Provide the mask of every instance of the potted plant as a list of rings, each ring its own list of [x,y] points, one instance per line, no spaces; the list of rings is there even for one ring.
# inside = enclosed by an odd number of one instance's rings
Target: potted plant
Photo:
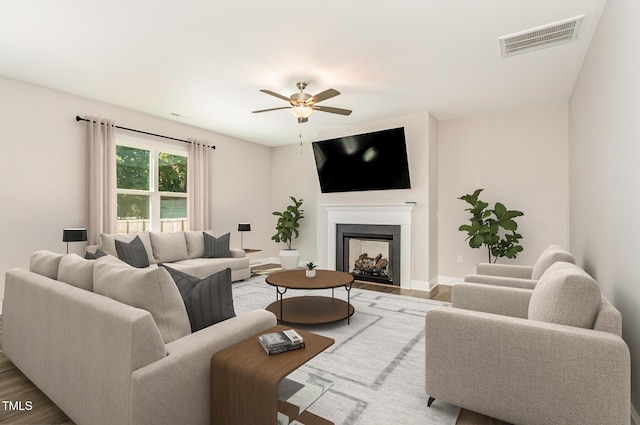
[[[306,272],[306,277],[310,278],[314,278],[316,275],[316,270],[315,270],[317,266],[314,262],[309,262],[305,264]]]
[[[282,242],[286,243],[287,247],[281,250],[279,254],[282,268],[286,270],[297,269],[300,254],[298,250],[292,248],[292,240],[299,236],[299,223],[303,216],[304,211],[300,208],[303,202],[303,199],[298,200],[292,196],[290,196],[292,203],[283,211],[274,211],[273,215],[277,216],[278,220],[276,224],[276,234],[270,238],[278,243]]]
[[[522,237],[517,231],[518,225],[514,219],[524,215],[521,211],[509,210],[501,203],[497,202],[494,209],[487,209],[489,204],[480,200],[479,195],[484,189],[478,189],[472,194],[468,194],[458,198],[468,203],[471,207],[464,210],[472,214],[469,220],[472,224],[460,225],[459,231],[467,232],[467,240],[471,248],[479,248],[484,245],[487,247],[489,262],[494,264],[499,257],[515,258],[524,248],[518,243]]]

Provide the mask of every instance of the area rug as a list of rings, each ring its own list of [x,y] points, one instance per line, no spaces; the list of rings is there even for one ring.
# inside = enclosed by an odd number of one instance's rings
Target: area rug
[[[335,344],[303,366],[303,370],[332,381],[334,385],[330,391],[319,399],[309,410],[332,421],[337,425],[371,425],[392,424],[415,425],[455,425],[460,408],[440,401],[428,408],[424,385],[425,349],[424,320],[426,311],[433,306],[449,304],[436,301],[377,292],[353,288],[351,292],[351,302],[356,308],[349,325],[344,321],[326,325],[300,326],[296,327],[335,339]],[[237,314],[256,309],[263,309],[277,298],[275,289],[264,282],[264,276],[257,276],[245,281],[233,283],[234,305]],[[321,291],[288,290],[284,297],[300,296],[309,294],[331,296],[331,290]],[[343,288],[335,288],[335,296],[346,300],[347,294]]]

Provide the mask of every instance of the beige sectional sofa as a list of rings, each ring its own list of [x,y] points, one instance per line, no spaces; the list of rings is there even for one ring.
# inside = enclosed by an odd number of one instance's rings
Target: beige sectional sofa
[[[229,250],[231,257],[213,258],[206,258],[203,231],[181,231],[179,232],[166,233],[148,232],[128,235],[120,234],[101,234],[101,244],[88,247],[88,251],[95,252],[98,248],[108,254],[118,257],[115,241],[131,242],[136,236],[140,238],[146,250],[150,267],[155,267],[160,263],[166,264],[173,268],[188,274],[202,278],[218,272],[226,268],[230,268],[232,272],[232,281],[242,280],[251,277],[250,261],[243,250],[230,248]],[[213,235],[212,231],[206,231],[207,234]]]
[[[31,256],[30,271],[12,269],[7,272],[3,314],[3,353],[37,386],[78,425],[125,424],[173,425],[177,424],[210,425],[210,359],[215,352],[251,336],[262,332],[276,324],[275,316],[268,311],[258,310],[236,316],[192,333],[180,293],[166,269],[159,267],[136,269],[110,256],[89,261],[74,254],[64,255],[41,251]]]

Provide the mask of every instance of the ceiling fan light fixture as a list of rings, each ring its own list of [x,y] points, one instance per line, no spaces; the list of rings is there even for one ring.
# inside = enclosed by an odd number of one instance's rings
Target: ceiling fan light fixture
[[[292,94],[290,98],[269,90],[263,89],[259,90],[264,93],[286,101],[290,104],[290,107],[280,107],[251,111],[254,113],[258,113],[284,109],[289,109],[293,116],[297,118],[298,123],[306,123],[315,110],[325,113],[337,114],[347,116],[351,114],[351,110],[333,107],[323,106],[318,106],[317,103],[333,98],[341,93],[331,88],[323,91],[313,96],[308,93],[303,92],[307,85],[305,82],[298,82],[297,86],[300,92]]]
[[[297,118],[307,118],[312,115],[313,111],[313,109],[309,107],[302,105],[296,105],[298,106],[294,106],[290,109],[292,114]]]

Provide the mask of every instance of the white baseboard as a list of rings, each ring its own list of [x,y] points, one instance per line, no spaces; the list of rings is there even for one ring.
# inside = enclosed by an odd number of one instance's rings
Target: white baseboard
[[[640,425],[640,417],[635,409],[633,405],[631,407],[631,417],[632,425]]]
[[[410,281],[411,289],[413,290],[417,290],[429,292],[434,289],[437,285],[437,282],[430,282],[424,281],[412,280]]]
[[[437,276],[435,279],[438,284],[448,285],[451,286],[455,285],[464,281],[464,278],[457,277],[443,276]]]

